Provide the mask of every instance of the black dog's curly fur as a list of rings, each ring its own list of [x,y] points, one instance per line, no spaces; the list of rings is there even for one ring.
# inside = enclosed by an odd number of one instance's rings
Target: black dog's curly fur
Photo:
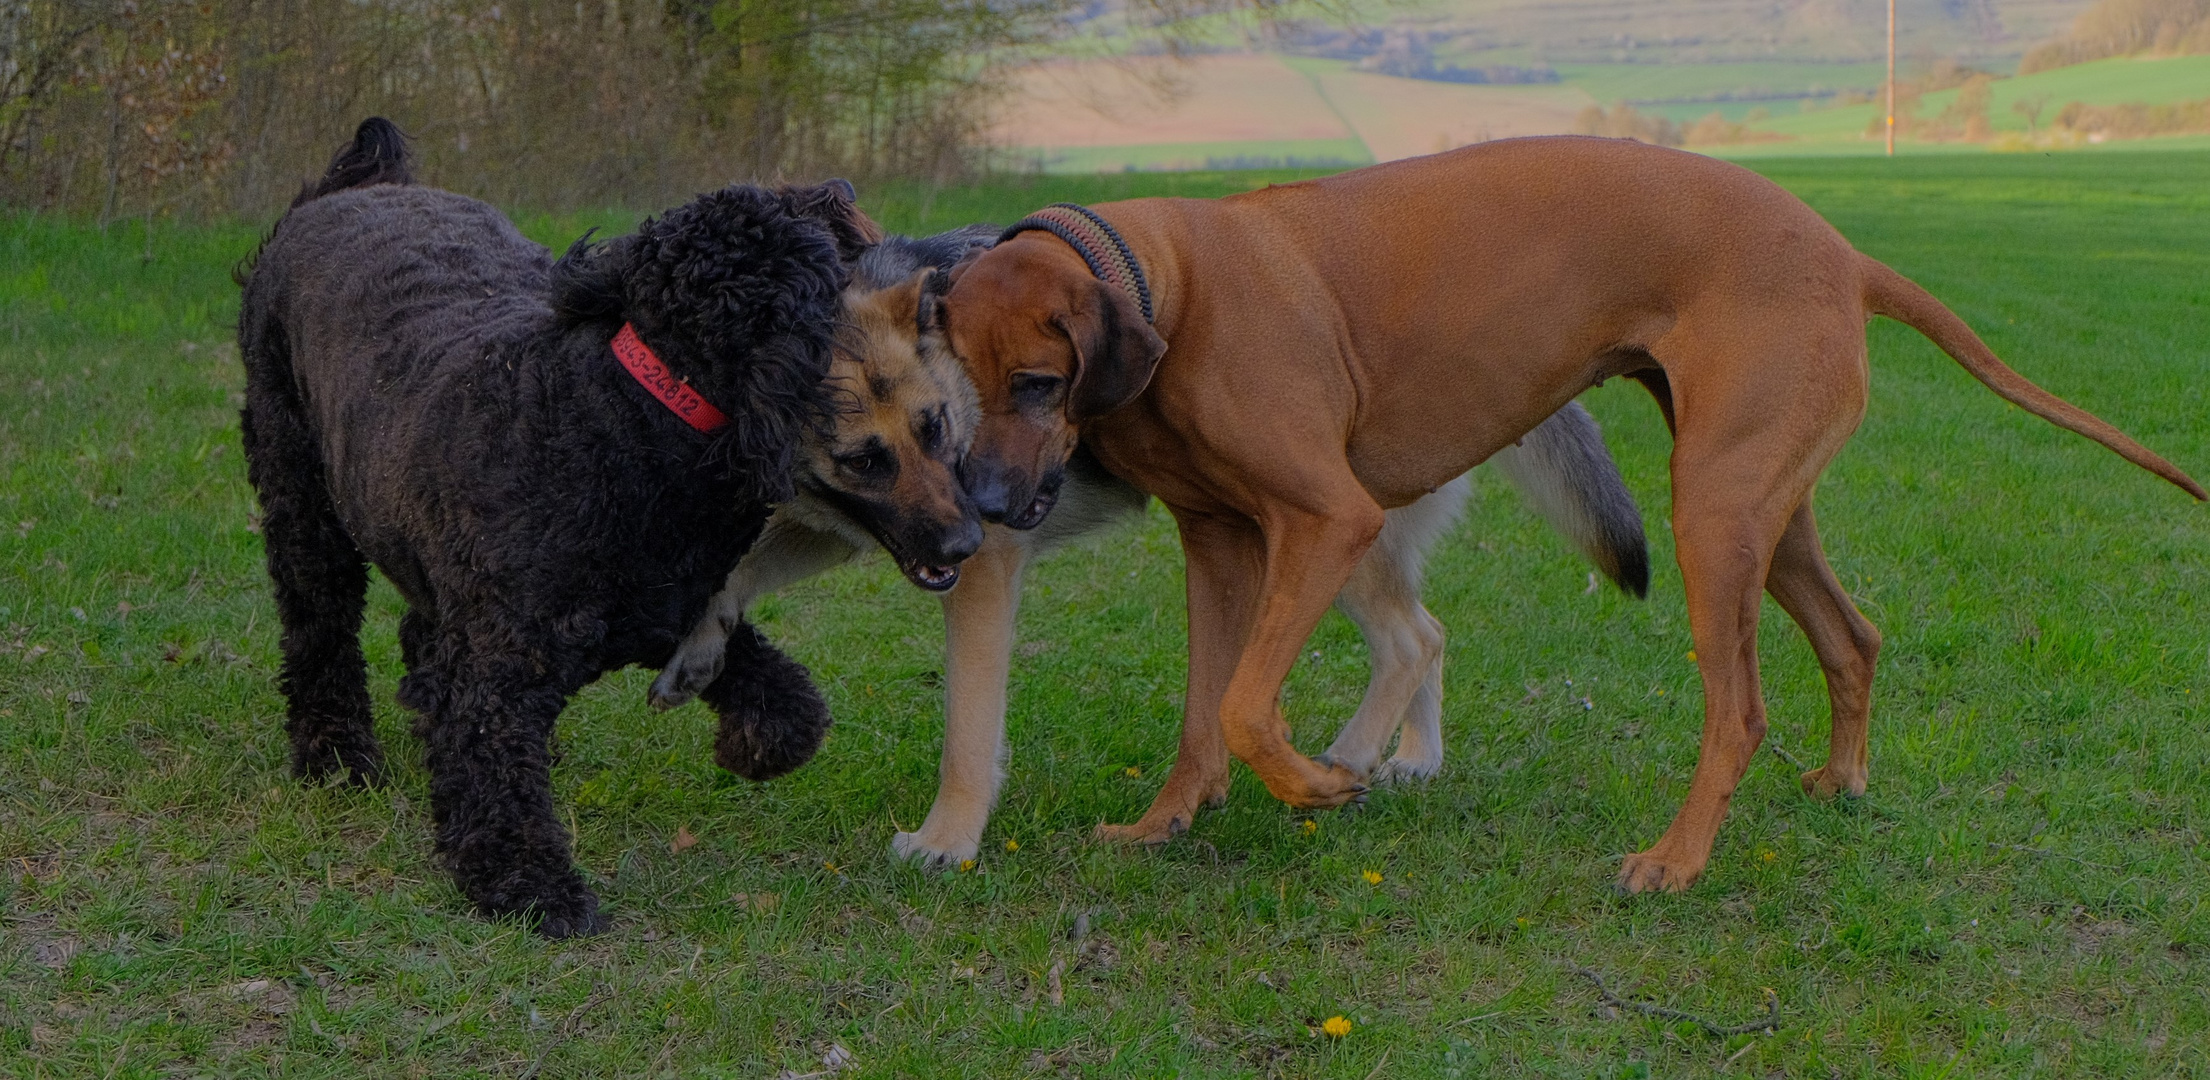
[[[602,928],[597,901],[577,873],[549,791],[549,735],[568,697],[604,672],[632,663],[661,667],[760,528],[772,502],[789,497],[794,444],[817,418],[845,263],[875,236],[842,182],[778,192],[740,184],[698,198],[606,244],[579,243],[557,262],[484,203],[411,184],[402,133],[372,118],[277,225],[246,273],[239,338],[248,381],[242,428],[284,634],[282,678],[296,774],[376,782],[386,768],[372,726],[358,634],[370,562],[408,599],[400,634],[407,669],[398,700],[419,713],[428,751],[437,849],[464,893],[489,914],[521,914],[553,938]],[[746,690],[705,696],[722,708],[722,763],[757,780],[803,765],[826,735],[828,712],[804,670],[746,629],[731,638],[729,665]],[[646,392],[618,363],[608,344],[623,322],[732,422],[713,436],[700,434]]]

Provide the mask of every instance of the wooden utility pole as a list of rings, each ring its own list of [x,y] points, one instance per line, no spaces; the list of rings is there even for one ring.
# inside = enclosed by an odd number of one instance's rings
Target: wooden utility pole
[[[1896,0],[1887,0],[1887,58],[1885,135],[1886,139],[1886,155],[1892,157],[1895,152],[1895,104],[1896,100],[1895,67]]]

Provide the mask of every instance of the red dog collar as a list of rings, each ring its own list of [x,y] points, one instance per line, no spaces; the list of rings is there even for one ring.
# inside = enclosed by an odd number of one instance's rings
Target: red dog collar
[[[703,433],[714,433],[728,423],[727,417],[682,380],[677,379],[651,348],[642,342],[631,324],[625,323],[611,343],[613,352],[624,367],[645,389],[693,428]]]

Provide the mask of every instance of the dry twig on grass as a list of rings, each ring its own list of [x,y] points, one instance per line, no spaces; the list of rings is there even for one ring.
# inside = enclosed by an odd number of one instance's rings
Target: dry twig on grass
[[[577,1034],[579,1021],[591,1010],[616,996],[611,988],[601,984],[594,988],[594,993],[573,1010],[541,1048],[529,1067],[521,1075],[521,1080],[529,1080],[537,1076],[552,1051]]]
[[[1719,1024],[1694,1014],[1646,1002],[1631,1001],[1612,992],[1599,972],[1568,963],[1568,971],[1592,981],[1605,1005],[1664,1019],[1690,1022],[1702,1027],[1708,1034],[1721,1037],[1764,1030],[1777,1032],[1782,1022],[1777,994],[1768,989],[1768,1011],[1765,1016],[1747,1023],[1729,1026]]]

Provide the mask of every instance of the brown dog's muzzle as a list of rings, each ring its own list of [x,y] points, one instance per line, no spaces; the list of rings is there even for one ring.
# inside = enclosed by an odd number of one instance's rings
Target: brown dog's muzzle
[[[1032,529],[1041,524],[1054,507],[1064,480],[1064,466],[1052,469],[1039,479],[1030,471],[991,458],[971,456],[961,465],[961,480],[983,520],[1020,530]]]

